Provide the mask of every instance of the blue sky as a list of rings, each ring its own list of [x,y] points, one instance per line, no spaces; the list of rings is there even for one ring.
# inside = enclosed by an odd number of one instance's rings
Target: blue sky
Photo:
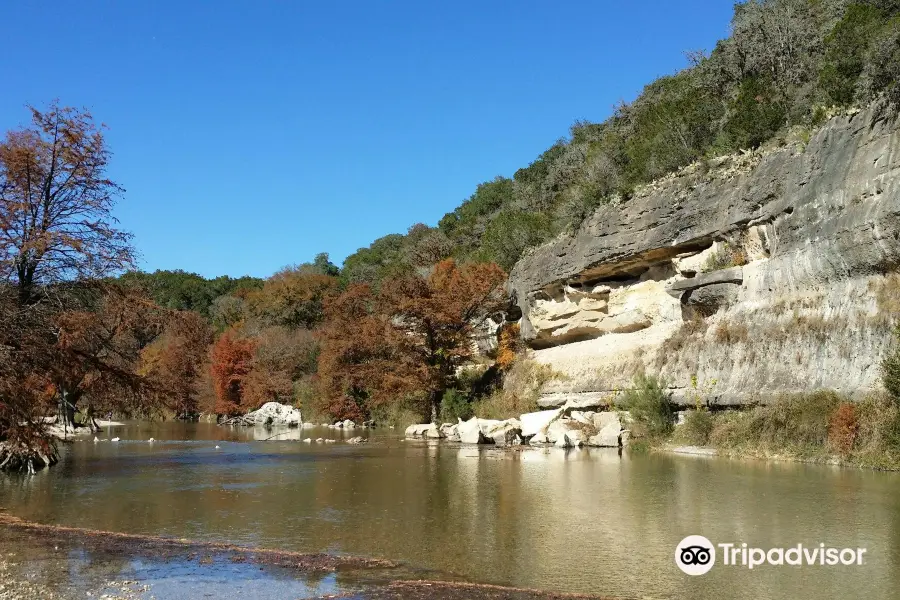
[[[404,232],[413,222],[432,224],[471,194],[478,182],[513,173],[565,134],[576,119],[604,120],[618,100],[631,100],[648,81],[686,66],[683,51],[711,47],[728,32],[732,1],[561,2],[281,1],[92,1],[52,3],[34,1],[5,2],[0,10],[6,51],[0,62],[0,131],[26,122],[25,104],[44,105],[55,97],[67,105],[85,106],[109,126],[108,139],[114,154],[109,175],[128,190],[115,211],[124,228],[134,233],[144,270],[184,268],[205,275],[269,275],[283,265],[311,260],[316,252],[328,251],[336,262],[385,233]]]

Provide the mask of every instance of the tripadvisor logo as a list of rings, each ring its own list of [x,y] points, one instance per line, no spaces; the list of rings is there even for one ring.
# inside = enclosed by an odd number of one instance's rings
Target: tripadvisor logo
[[[787,548],[772,548],[767,550],[751,547],[746,544],[724,543],[714,544],[707,538],[697,535],[690,535],[682,540],[677,546],[675,552],[675,563],[685,573],[693,576],[706,574],[716,563],[718,548],[721,558],[721,563],[726,566],[744,567],[751,570],[762,565],[779,566],[797,566],[812,565],[827,566],[844,565],[864,565],[865,548],[842,548],[826,547],[824,543],[810,547],[800,544]]]
[[[716,553],[714,545],[707,538],[697,535],[690,535],[682,540],[675,549],[675,562],[682,571],[689,575],[702,575],[708,572],[714,565],[716,561]]]

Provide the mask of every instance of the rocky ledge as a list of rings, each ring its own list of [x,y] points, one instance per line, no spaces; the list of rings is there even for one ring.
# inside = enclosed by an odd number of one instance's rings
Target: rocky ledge
[[[628,412],[606,411],[582,411],[571,405],[566,405],[559,408],[523,414],[519,417],[502,420],[483,419],[474,417],[466,421],[459,419],[458,423],[445,423],[439,426],[433,423],[410,425],[405,432],[405,438],[412,439],[443,440],[467,444],[520,445],[552,445],[563,448],[586,446],[619,448],[627,444],[629,432],[623,425],[629,422]]]
[[[510,270],[509,289],[522,313],[521,330],[538,363],[548,365],[561,376],[545,385],[539,405],[548,409],[577,401],[582,409],[609,405],[639,371],[662,376],[678,404],[722,406],[764,403],[780,395],[828,389],[857,398],[880,388],[879,364],[892,345],[892,328],[900,282],[900,118],[881,104],[835,118],[778,146],[700,162],[638,190],[629,201],[602,206],[572,235],[563,236],[528,253]]]

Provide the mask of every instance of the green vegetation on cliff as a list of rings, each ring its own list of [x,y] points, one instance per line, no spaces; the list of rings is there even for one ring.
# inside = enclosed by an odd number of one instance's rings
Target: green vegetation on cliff
[[[900,98],[900,4],[894,0],[752,0],[735,5],[731,36],[719,42],[711,52],[689,52],[690,67],[650,83],[633,102],[617,106],[612,116],[602,123],[576,122],[565,139],[559,140],[527,166],[516,171],[511,179],[503,176],[478,185],[473,194],[432,228],[418,223],[408,233],[387,235],[346,258],[343,275],[347,281],[376,283],[387,277],[447,257],[491,261],[509,270],[525,250],[575,228],[600,205],[628,199],[635,188],[699,160],[775,142],[793,126],[814,127],[826,116],[828,107],[866,104],[883,94],[897,104]]]

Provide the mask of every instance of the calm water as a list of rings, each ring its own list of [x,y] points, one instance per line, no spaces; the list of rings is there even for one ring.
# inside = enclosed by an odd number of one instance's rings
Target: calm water
[[[897,597],[900,582],[900,475],[817,466],[651,455],[630,456],[611,450],[538,449],[515,452],[399,441],[399,431],[377,432],[369,445],[305,444],[286,436],[258,442],[274,432],[220,428],[210,424],[128,424],[100,437],[121,436],[120,443],[82,441],[69,446],[58,466],[31,477],[0,478],[0,504],[17,516],[40,522],[304,551],[325,551],[399,560],[410,566],[482,582],[625,597],[712,598]],[[674,546],[688,534],[701,534],[716,542],[744,542],[763,548],[798,544],[867,547],[867,563],[860,567],[762,567],[751,571],[718,565],[704,577],[687,578],[673,565]],[[336,436],[325,429],[299,432],[300,437]]]

